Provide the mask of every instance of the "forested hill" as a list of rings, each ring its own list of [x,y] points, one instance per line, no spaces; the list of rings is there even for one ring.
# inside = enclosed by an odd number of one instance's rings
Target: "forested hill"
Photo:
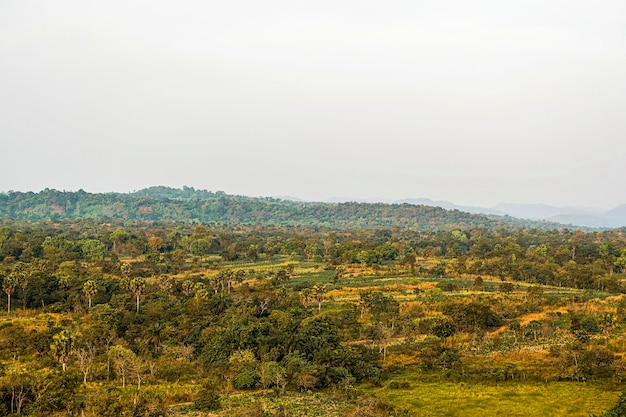
[[[85,218],[120,219],[134,221],[157,221],[208,222],[239,224],[263,224],[305,226],[316,226],[328,228],[360,228],[395,227],[426,231],[477,228],[522,227],[548,229],[564,227],[556,223],[524,221],[508,217],[489,217],[422,205],[370,203],[330,203],[296,202],[277,199],[228,195],[222,192],[213,192],[186,187],[179,189],[164,187],[153,187],[128,194],[114,193],[89,193],[82,190],[70,192],[47,189],[38,193],[28,192],[10,192],[0,195],[0,217],[33,220]]]

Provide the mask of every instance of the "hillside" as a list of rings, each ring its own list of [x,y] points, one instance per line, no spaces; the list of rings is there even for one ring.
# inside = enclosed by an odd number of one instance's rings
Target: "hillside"
[[[0,216],[16,219],[35,220],[87,219],[92,218],[118,219],[134,221],[158,221],[209,222],[237,224],[256,224],[324,227],[333,229],[358,228],[397,227],[404,229],[425,231],[463,229],[482,227],[487,228],[516,227],[545,229],[564,228],[557,223],[518,220],[510,217],[486,216],[422,205],[348,202],[344,203],[327,203],[287,201],[274,198],[237,196],[186,187],[179,189],[164,187],[153,187],[128,194],[112,193],[89,193],[82,190],[75,192],[60,191],[47,189],[38,193],[28,192],[11,192],[0,195]]]

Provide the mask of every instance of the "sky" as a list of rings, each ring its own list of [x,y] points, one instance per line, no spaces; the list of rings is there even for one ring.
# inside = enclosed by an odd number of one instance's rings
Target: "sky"
[[[0,2],[0,191],[37,191],[44,189],[128,192],[155,185],[198,188],[252,196],[290,196],[320,201],[331,197],[400,199],[422,197],[488,207],[502,202],[592,206],[610,208],[626,202],[623,186],[626,170],[626,2],[565,0],[489,1],[459,0],[420,1],[284,0],[177,1],[7,0]]]

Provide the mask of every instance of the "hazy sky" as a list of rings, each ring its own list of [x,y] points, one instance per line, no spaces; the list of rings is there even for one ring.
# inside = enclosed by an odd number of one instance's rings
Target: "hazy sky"
[[[426,197],[464,204],[491,205],[504,201],[611,207],[626,202],[626,1],[472,1],[372,1],[278,0],[180,1],[2,0],[0,12],[0,191],[55,189],[97,191],[129,191],[153,185],[188,186],[255,196],[291,196],[319,200],[334,196],[399,198]]]

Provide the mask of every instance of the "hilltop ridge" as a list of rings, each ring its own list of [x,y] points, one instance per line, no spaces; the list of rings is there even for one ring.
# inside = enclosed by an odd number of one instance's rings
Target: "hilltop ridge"
[[[180,189],[161,186],[156,186],[129,193],[90,193],[83,190],[75,191],[62,191],[47,189],[40,192],[11,192],[0,195],[0,217],[32,220],[86,218],[119,219],[133,221],[158,221],[209,222],[239,224],[263,224],[324,227],[334,229],[359,228],[396,227],[404,229],[428,231],[437,230],[466,229],[479,227],[490,228],[508,227],[550,229],[567,227],[561,224],[550,222],[520,220],[505,216],[488,216],[426,205],[351,202],[333,203],[293,201],[270,197],[253,197],[230,195],[220,191],[215,192],[187,187]]]

